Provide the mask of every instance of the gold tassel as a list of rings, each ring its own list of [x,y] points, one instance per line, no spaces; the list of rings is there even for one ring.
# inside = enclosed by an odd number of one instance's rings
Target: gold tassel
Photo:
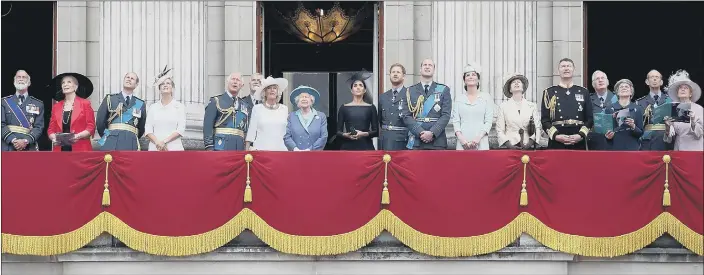
[[[531,158],[527,155],[523,155],[525,156],[522,156],[521,161],[523,164],[523,174],[522,189],[521,189],[519,205],[522,206],[527,206],[528,204],[528,196],[526,188],[526,176],[527,164],[529,163],[530,159]]]
[[[252,202],[252,192],[250,184],[251,183],[250,178],[250,164],[253,160],[253,156],[251,154],[247,154],[245,155],[245,159],[247,166],[247,171],[246,188],[244,194],[244,202]]]
[[[112,160],[112,156],[110,154],[106,154],[104,157],[104,161],[106,162],[105,179],[104,190],[102,198],[102,206],[110,206],[111,202],[109,189],[108,178],[109,165]]]
[[[665,182],[664,186],[663,203],[663,207],[667,207],[671,206],[671,198],[669,190],[669,164],[672,158],[668,155],[664,155],[663,158],[664,163],[665,161],[666,169]]]
[[[388,188],[388,164],[391,160],[391,156],[389,154],[385,154],[382,159],[385,164],[385,177],[383,185],[382,197],[381,201],[382,205],[386,205],[390,204],[390,196]]]

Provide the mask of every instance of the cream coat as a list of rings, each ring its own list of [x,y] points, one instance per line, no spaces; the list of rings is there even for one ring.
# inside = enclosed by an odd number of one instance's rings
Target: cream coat
[[[523,99],[520,104],[516,103],[513,99],[501,103],[498,113],[496,125],[499,146],[503,145],[508,140],[513,146],[520,141],[519,128],[524,130],[523,144],[527,143],[529,139],[533,139],[537,145],[539,141],[541,131],[540,114],[536,104],[527,100]],[[527,129],[532,114],[533,117],[537,135],[528,136]]]

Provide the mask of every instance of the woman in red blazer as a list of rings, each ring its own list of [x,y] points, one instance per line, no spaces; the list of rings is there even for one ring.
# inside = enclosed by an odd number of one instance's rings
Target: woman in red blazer
[[[54,144],[53,151],[92,151],[91,138],[95,132],[95,121],[94,112],[89,101],[76,95],[79,85],[78,79],[86,79],[80,82],[88,81],[87,85],[89,89],[81,89],[81,92],[89,90],[92,92],[92,83],[84,76],[77,74],[65,74],[56,78],[61,80],[61,92],[58,96],[63,99],[53,105],[49,126],[47,131],[49,138]],[[74,137],[69,142],[69,144],[57,144],[57,136],[60,133],[73,133]],[[85,98],[90,93],[81,93]]]

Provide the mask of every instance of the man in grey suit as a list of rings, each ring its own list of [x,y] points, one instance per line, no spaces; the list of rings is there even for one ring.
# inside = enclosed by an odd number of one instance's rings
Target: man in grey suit
[[[119,93],[106,95],[99,108],[96,117],[96,127],[102,138],[98,142],[101,151],[123,150],[128,151],[141,151],[139,140],[144,134],[147,115],[145,102],[133,94],[135,89],[139,84],[139,79],[136,73],[130,72],[125,75],[123,81],[123,90]]]
[[[378,150],[405,150],[408,139],[408,130],[403,121],[403,113],[404,103],[407,88],[403,86],[406,71],[404,66],[398,63],[394,63],[390,68],[389,75],[392,86],[390,90],[380,95],[379,100],[378,116],[380,119],[381,129],[378,142],[379,146]]]
[[[244,99],[237,97],[243,85],[241,73],[231,73],[226,81],[226,91],[219,95],[211,97],[209,103],[206,107],[203,124],[203,130],[205,149],[209,151],[241,151],[245,150],[245,140],[251,108],[247,104]]]
[[[592,103],[592,107],[593,113],[605,113],[605,110],[610,110],[612,103],[617,102],[617,99],[612,92],[608,90],[609,81],[607,76],[604,72],[597,70],[592,75],[592,85],[596,92],[589,95]],[[594,126],[588,135],[588,148],[591,150],[610,150],[610,145],[605,136],[605,135],[593,132]]]
[[[254,99],[253,97],[256,89],[260,87],[261,87],[262,75],[258,73],[254,73],[251,77],[249,85],[250,87],[250,94],[248,95],[243,98],[244,102],[248,104],[248,108],[251,114],[251,111],[254,106],[255,105],[260,103],[259,100]]]
[[[42,101],[29,95],[28,88],[31,84],[30,77],[26,71],[22,70],[18,70],[15,75],[14,82],[16,93],[12,95],[2,98],[1,106],[2,108],[2,151],[38,151],[37,139],[41,136],[44,127],[44,107]]]
[[[443,84],[435,82],[433,80],[435,65],[433,61],[429,59],[424,59],[421,65],[421,82],[408,88],[405,101],[407,105],[404,109],[404,123],[409,129],[408,142],[406,148],[410,149],[431,150],[443,150],[447,149],[447,140],[445,129],[450,120],[452,107],[452,100],[449,87]]]

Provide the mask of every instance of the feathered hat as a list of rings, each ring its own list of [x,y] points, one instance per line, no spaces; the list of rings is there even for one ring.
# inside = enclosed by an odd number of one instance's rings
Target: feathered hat
[[[356,81],[360,81],[364,83],[365,89],[369,89],[369,83],[367,83],[367,81],[372,75],[373,74],[369,72],[364,69],[361,71],[353,73],[347,81],[350,86],[351,87]]]
[[[675,74],[671,75],[668,80],[668,85],[666,89],[670,97],[677,100],[677,92],[680,86],[684,84],[688,85],[692,91],[692,96],[691,101],[695,102],[698,101],[701,96],[701,89],[699,85],[691,80],[687,71],[683,70],[678,70]]]
[[[155,80],[152,86],[155,88],[157,88],[167,79],[171,79],[172,77],[172,75],[168,73],[170,73],[172,69],[169,69],[167,64],[162,71],[155,77]]]

